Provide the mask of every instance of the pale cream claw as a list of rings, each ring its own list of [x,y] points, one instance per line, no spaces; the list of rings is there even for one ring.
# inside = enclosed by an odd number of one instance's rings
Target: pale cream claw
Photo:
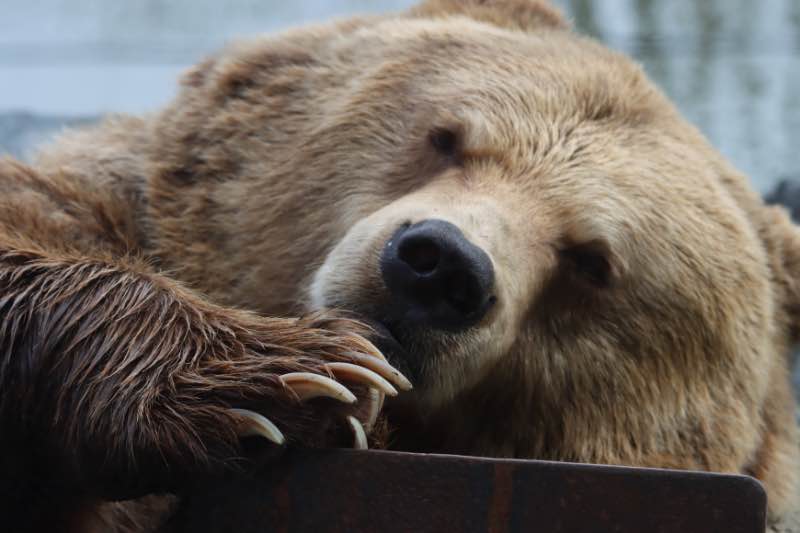
[[[296,394],[300,401],[304,401],[319,397],[329,397],[348,404],[356,403],[357,398],[353,393],[341,384],[328,377],[307,372],[296,372],[286,374],[280,377],[281,382]]]
[[[366,354],[354,353],[350,353],[349,356],[360,365],[373,371],[392,383],[401,390],[408,391],[412,389],[413,385],[406,377],[384,360]]]
[[[367,419],[365,420],[364,427],[367,432],[371,431],[380,413],[383,406],[385,396],[381,391],[374,389],[369,389],[369,404],[367,414]]]
[[[283,445],[285,441],[285,437],[275,424],[261,414],[245,409],[238,409],[234,408],[229,410],[233,413],[241,420],[241,424],[238,429],[237,433],[241,436],[260,436],[265,438],[278,445]]]
[[[325,366],[339,381],[351,381],[360,382],[373,388],[377,389],[390,396],[395,396],[399,393],[388,381],[378,374],[362,366],[349,363],[339,362],[325,364]]]
[[[352,416],[347,416],[347,420],[354,434],[354,443],[353,447],[356,449],[360,449],[364,450],[368,449],[368,443],[366,434],[364,429],[360,422],[356,418]]]

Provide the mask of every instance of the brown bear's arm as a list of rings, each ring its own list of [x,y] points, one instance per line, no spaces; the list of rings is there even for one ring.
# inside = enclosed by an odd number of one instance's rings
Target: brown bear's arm
[[[65,198],[56,184],[15,163],[0,162],[0,301],[0,432],[2,439],[2,477],[15,488],[22,506],[36,493],[105,499],[131,496],[181,485],[193,476],[219,470],[238,455],[237,423],[241,429],[242,419],[229,408],[246,408],[266,415],[290,439],[312,444],[321,442],[344,416],[345,403],[322,399],[300,404],[297,398],[320,393],[336,396],[329,380],[315,389],[302,379],[287,386],[281,379],[296,371],[366,382],[348,367],[325,367],[328,361],[365,363],[393,380],[371,344],[355,333],[360,327],[351,321],[329,318],[289,319],[265,318],[216,306],[150,268],[146,262],[127,252],[136,238],[125,221],[103,202],[95,206],[79,197]],[[363,419],[373,416],[374,402],[360,402],[352,413]],[[357,383],[352,392],[365,396],[369,391]]]

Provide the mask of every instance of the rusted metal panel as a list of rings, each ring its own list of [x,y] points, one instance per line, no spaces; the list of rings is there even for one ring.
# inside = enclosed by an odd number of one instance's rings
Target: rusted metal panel
[[[196,532],[383,532],[520,532],[749,533],[761,533],[765,530],[766,496],[760,483],[749,477],[706,473],[516,460],[503,460],[454,456],[340,450],[289,453],[279,466],[264,470],[248,480],[221,481],[190,496],[178,522],[182,530]]]

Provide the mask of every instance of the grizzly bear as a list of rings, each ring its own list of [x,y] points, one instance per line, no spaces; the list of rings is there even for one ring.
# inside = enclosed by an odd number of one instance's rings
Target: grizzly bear
[[[256,454],[276,455],[284,441],[305,446],[364,446],[381,410],[394,449],[734,472],[753,475],[767,487],[771,519],[785,518],[796,508],[799,449],[788,367],[789,349],[800,333],[800,234],[782,208],[766,206],[740,173],[721,157],[630,60],[572,32],[557,10],[537,0],[429,0],[404,14],[344,20],[236,43],[187,72],[175,101],[151,117],[111,116],[98,126],[68,133],[27,165],[7,160],[0,165],[0,360],[3,515],[31,530],[146,530],[156,528],[175,500],[147,495],[176,493],[222,471],[247,469],[254,458],[243,451],[241,436],[262,435]]]

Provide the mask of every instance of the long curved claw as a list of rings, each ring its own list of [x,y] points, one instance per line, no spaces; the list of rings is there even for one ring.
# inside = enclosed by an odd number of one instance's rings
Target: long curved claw
[[[395,396],[399,393],[388,381],[378,374],[363,366],[342,362],[335,362],[324,365],[338,380],[360,382],[378,390],[390,396]]]
[[[355,403],[357,399],[353,393],[341,384],[328,377],[308,372],[296,372],[283,375],[280,379],[284,385],[295,393],[300,401],[305,401],[313,398],[322,397],[327,397],[335,399],[344,403],[351,404]]]
[[[370,355],[358,353],[351,353],[347,355],[360,365],[378,374],[395,385],[399,390],[408,391],[412,389],[413,385],[405,376],[383,359],[379,359]]]
[[[369,389],[369,407],[367,413],[367,417],[364,423],[364,428],[367,432],[371,431],[375,424],[383,406],[385,396],[381,391],[374,389]]]
[[[245,409],[238,409],[234,408],[229,410],[242,420],[237,432],[241,436],[260,436],[265,438],[278,445],[283,445],[285,441],[285,437],[275,424],[261,414]]]
[[[354,443],[353,447],[356,449],[361,449],[365,450],[368,449],[368,443],[366,434],[362,425],[355,417],[351,416],[347,416],[347,420],[353,432],[354,436]]]

